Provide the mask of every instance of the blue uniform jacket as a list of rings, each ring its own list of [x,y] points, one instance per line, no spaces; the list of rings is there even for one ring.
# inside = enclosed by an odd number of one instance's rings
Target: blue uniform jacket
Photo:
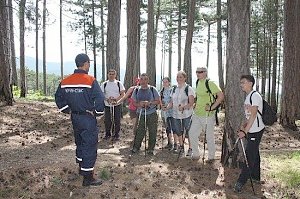
[[[80,69],[76,69],[73,74],[69,76],[62,80],[55,94],[55,101],[57,105],[61,112],[68,113],[72,112],[75,113],[86,113],[86,111],[93,111],[96,115],[103,114],[104,108],[104,95],[100,88],[99,84],[94,77],[88,75],[86,71]]]

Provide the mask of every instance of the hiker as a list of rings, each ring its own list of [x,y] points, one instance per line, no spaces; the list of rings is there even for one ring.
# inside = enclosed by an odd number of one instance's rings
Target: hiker
[[[134,104],[137,108],[137,112],[139,116],[135,138],[133,147],[131,151],[133,154],[138,152],[140,150],[141,144],[144,138],[146,139],[147,135],[145,127],[145,119],[146,121],[146,128],[148,128],[149,134],[147,154],[150,155],[154,155],[154,150],[156,142],[157,130],[158,116],[156,110],[160,102],[159,98],[159,94],[157,90],[154,86],[149,85],[149,78],[147,74],[143,73],[140,77],[140,86],[133,91],[132,97],[134,101]]]
[[[134,89],[138,87],[139,85],[139,78],[135,78],[134,81],[134,85],[129,88],[125,94],[117,103],[119,104],[123,102],[124,100],[128,99],[128,105],[129,115],[132,122],[134,126],[133,131],[134,135],[135,134],[137,123],[137,115],[136,110],[137,112],[137,108],[134,104],[134,101],[132,97],[132,96]]]
[[[214,128],[216,120],[215,115],[216,108],[220,105],[224,98],[224,95],[219,86],[212,81],[207,78],[207,68],[203,67],[198,67],[196,70],[197,79],[196,92],[197,99],[195,104],[194,115],[192,120],[191,127],[189,133],[192,151],[192,159],[198,160],[200,157],[199,142],[199,138],[201,131],[204,131],[206,140],[204,138],[204,146],[207,139],[208,151],[208,158],[207,162],[212,163],[215,158],[215,154],[216,150],[214,132]],[[203,151],[203,162],[204,158],[205,151]],[[214,100],[214,96],[216,96],[216,100]]]
[[[105,135],[104,139],[107,140],[111,138],[112,138],[113,141],[118,141],[119,139],[120,126],[122,105],[118,102],[125,94],[125,89],[122,83],[116,79],[117,72],[113,69],[109,69],[108,74],[108,80],[102,83],[101,85],[101,89],[105,96],[105,128]]]
[[[90,67],[90,58],[85,54],[78,54],[75,59],[75,61],[77,68],[72,75],[65,78],[61,81],[55,94],[55,101],[60,111],[64,113],[71,113],[71,119],[73,127],[76,147],[76,161],[79,165],[79,173],[84,176],[82,186],[101,185],[102,181],[95,178],[94,175],[94,167],[97,156],[98,140],[98,132],[96,116],[103,114],[104,108],[104,96],[100,88],[98,83],[94,77],[87,75]]]
[[[172,88],[171,99],[170,103],[167,107],[167,110],[172,108],[173,110],[172,119],[173,117],[172,128],[174,139],[174,145],[173,149],[175,153],[179,153],[179,156],[184,155],[185,151],[184,150],[184,146],[185,138],[188,137],[188,131],[190,127],[190,123],[191,117],[193,113],[193,107],[195,94],[191,86],[186,84],[187,74],[183,71],[179,71],[177,74],[177,85]],[[189,144],[190,146],[190,141]]]
[[[171,100],[171,96],[172,88],[170,85],[170,79],[169,77],[165,77],[162,79],[163,87],[161,91],[160,90],[161,108],[161,114],[164,127],[165,125],[168,141],[167,145],[163,148],[171,150],[173,149],[173,137],[171,129],[172,127],[172,109],[166,109]]]
[[[240,79],[241,90],[247,94],[246,98],[244,102],[244,108],[246,120],[241,127],[238,133],[239,140],[240,139],[246,138],[247,142],[247,145],[245,150],[247,159],[249,164],[249,169],[246,164],[243,164],[241,172],[239,177],[234,187],[234,191],[241,192],[242,188],[249,178],[252,177],[252,181],[259,183],[261,179],[260,172],[260,159],[259,146],[265,127],[260,114],[257,113],[262,113],[263,107],[263,101],[261,95],[257,92],[252,89],[255,83],[255,78],[251,75],[242,75]],[[249,170],[251,171],[249,174]]]

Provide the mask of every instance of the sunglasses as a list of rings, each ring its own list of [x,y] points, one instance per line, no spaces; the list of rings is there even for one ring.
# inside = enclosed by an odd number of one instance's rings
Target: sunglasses
[[[197,71],[195,72],[201,74],[207,72],[205,71]]]

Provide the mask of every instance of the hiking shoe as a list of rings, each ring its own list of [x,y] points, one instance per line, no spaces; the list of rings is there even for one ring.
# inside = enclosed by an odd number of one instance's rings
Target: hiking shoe
[[[84,176],[82,186],[98,186],[102,184],[103,182],[102,180],[94,178],[92,175],[88,175],[90,176]]]
[[[243,185],[243,184],[239,182],[236,182],[235,186],[234,184],[234,192],[239,193],[241,193]]]
[[[177,153],[178,149],[178,145],[176,144],[174,144],[173,149],[172,149],[174,153]]]
[[[193,149],[189,148],[187,154],[185,155],[191,157],[192,155],[192,150]]]
[[[165,149],[172,150],[173,148],[173,144],[172,143],[168,143],[165,147],[162,148]]]

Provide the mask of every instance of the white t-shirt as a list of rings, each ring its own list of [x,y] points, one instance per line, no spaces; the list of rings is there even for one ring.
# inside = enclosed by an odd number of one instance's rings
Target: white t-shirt
[[[186,109],[182,112],[183,111],[179,111],[179,105],[184,106],[188,104],[188,97],[189,96],[191,96],[191,95],[195,97],[195,93],[191,86],[188,86],[188,95],[187,97],[185,90],[187,84],[185,84],[181,87],[176,86],[175,92],[171,91],[171,96],[173,104],[173,118],[178,119],[183,119],[187,118],[192,115],[193,111],[193,107],[190,107],[190,109]]]
[[[120,96],[120,92],[123,91],[125,91],[124,85],[119,81],[118,80],[111,81],[107,80],[101,84],[101,89],[104,94],[105,98],[106,99],[111,98],[109,97],[118,98]],[[104,101],[105,105],[106,106],[112,106],[106,100]],[[106,84],[105,89],[104,88],[104,84]],[[118,87],[118,82],[119,82],[119,86]],[[119,91],[119,87],[120,85],[120,89]]]
[[[252,91],[247,96],[244,102],[244,106],[245,114],[246,118],[249,119],[251,114],[250,113],[249,109],[251,106],[257,106],[259,111],[262,113],[263,107],[263,101],[261,96],[258,92]],[[262,120],[262,118],[258,111],[257,113],[257,116],[252,125],[250,129],[249,128],[249,133],[253,133],[261,131],[265,126]],[[251,105],[250,101],[250,97],[252,93],[252,98],[251,96],[252,101],[252,105]]]

